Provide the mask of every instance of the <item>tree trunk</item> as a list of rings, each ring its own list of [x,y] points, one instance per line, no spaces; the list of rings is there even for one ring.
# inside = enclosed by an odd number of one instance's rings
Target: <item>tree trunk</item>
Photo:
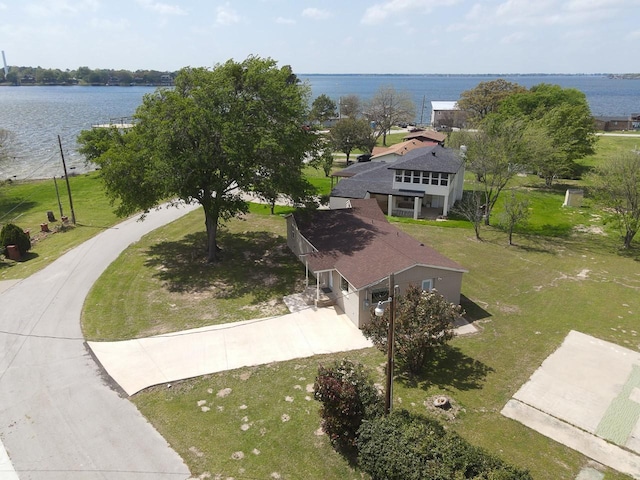
[[[218,216],[218,210],[214,208],[207,209],[207,207],[203,205],[205,212],[205,222],[207,234],[207,262],[212,263],[217,262],[219,259],[217,242]]]
[[[484,217],[484,222],[485,226],[489,226],[490,224],[490,210],[487,206]]]
[[[624,237],[624,248],[628,250],[631,246],[632,241],[636,233],[637,232],[633,231],[627,230]]]

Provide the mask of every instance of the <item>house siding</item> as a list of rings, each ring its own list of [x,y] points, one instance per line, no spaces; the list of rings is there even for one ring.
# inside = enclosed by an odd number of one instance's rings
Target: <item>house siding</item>
[[[304,263],[303,255],[307,254],[316,250],[304,236],[300,234],[300,233],[293,216],[287,216],[287,245],[292,252]]]
[[[327,265],[315,272],[307,270],[307,273],[317,277],[317,286],[331,288],[336,306],[345,313],[350,320],[360,329],[370,322],[371,317],[372,293],[377,290],[383,290],[388,288],[388,277],[381,278],[377,283],[356,289],[345,277],[347,288],[340,272],[336,270],[337,266]],[[462,278],[465,271],[462,267],[447,267],[417,265],[407,267],[394,267],[406,269],[394,272],[396,284],[399,288],[396,293],[402,295],[409,285],[416,285],[421,286],[424,280],[430,279],[434,288],[450,302],[459,305],[461,290]],[[307,254],[318,250],[305,238],[299,230],[294,216],[287,216],[287,245],[303,264],[307,266]],[[356,276],[351,280],[357,283]]]
[[[406,290],[409,285],[414,285],[421,286],[423,280],[429,279],[433,279],[433,288],[437,290],[447,301],[456,305],[460,305],[461,291],[463,272],[446,270],[437,268],[422,266],[415,266],[403,272],[395,273],[395,282],[398,287],[396,294],[402,295]],[[358,292],[357,299],[351,298],[346,299],[344,312],[348,314],[346,305],[348,302],[348,308],[354,308],[357,302],[357,310],[354,311],[354,315],[348,315],[358,328],[362,328],[371,321],[371,316],[370,309],[372,304],[371,299],[371,294],[376,290],[388,288],[388,279],[383,279],[380,283],[360,290]],[[350,297],[354,297],[353,293]]]

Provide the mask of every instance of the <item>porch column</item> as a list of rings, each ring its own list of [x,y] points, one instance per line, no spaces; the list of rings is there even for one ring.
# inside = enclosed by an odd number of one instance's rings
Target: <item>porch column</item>
[[[421,212],[422,200],[420,197],[415,197],[414,200],[414,213],[413,218],[414,220],[418,220]]]
[[[388,216],[392,216],[393,204],[393,195],[388,195],[388,210],[387,214]]]
[[[448,211],[449,195],[445,195],[444,197],[443,214],[445,217],[448,215]]]

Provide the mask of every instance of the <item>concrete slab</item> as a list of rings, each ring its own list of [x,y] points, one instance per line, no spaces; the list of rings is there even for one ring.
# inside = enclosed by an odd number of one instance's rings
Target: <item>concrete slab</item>
[[[20,279],[16,280],[6,280],[0,281],[0,293],[2,293],[21,281]]]
[[[593,468],[587,467],[582,470],[576,478],[576,480],[603,480],[605,474]]]
[[[560,348],[551,354],[505,406],[501,413],[559,442],[564,444],[605,465],[640,479],[640,405],[638,401],[640,392],[640,353],[573,331],[568,334]]]
[[[116,342],[88,342],[89,346],[109,375],[130,395],[150,386],[238,368],[323,354],[367,348],[373,346],[345,315],[333,308],[309,308],[283,316],[208,327],[146,338]]]
[[[2,442],[0,442],[0,479],[5,480],[20,480],[11,462]]]

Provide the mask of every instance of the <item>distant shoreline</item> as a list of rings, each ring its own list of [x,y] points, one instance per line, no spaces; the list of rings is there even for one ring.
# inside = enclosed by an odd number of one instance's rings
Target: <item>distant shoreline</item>
[[[603,73],[577,73],[573,74],[565,73],[500,73],[502,74],[488,73],[458,74],[434,73],[417,74],[399,73],[299,73],[297,77],[411,77],[434,78],[482,78],[521,77],[525,78],[532,77],[602,77],[616,80],[620,79],[625,80],[640,80],[640,73],[627,73],[623,74]],[[145,87],[149,88],[168,87],[174,86],[172,84],[160,83],[106,84],[74,83],[24,83],[14,84],[6,82],[1,82],[0,87],[75,87]]]

